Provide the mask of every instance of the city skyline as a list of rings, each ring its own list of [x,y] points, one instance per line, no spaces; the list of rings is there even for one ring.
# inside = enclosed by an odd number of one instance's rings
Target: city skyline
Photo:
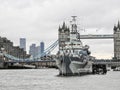
[[[29,54],[33,56],[31,57],[35,57],[43,53],[44,53],[44,47],[45,45],[43,41],[42,42],[41,41],[39,45],[37,45],[34,43],[31,44],[29,48]]]
[[[6,37],[12,41],[13,41],[15,46],[16,46],[20,45],[18,41],[20,37],[25,37],[27,40],[27,52],[31,43],[34,42],[38,45],[40,41],[44,41],[46,43],[46,47],[47,47],[57,40],[58,36],[58,29],[60,24],[61,26],[64,20],[67,24],[68,24],[71,19],[70,15],[71,16],[74,15],[78,16],[78,19],[80,26],[78,26],[86,29],[84,31],[80,31],[82,35],[83,34],[113,34],[113,28],[115,23],[116,25],[119,19],[120,21],[120,9],[119,11],[120,6],[119,5],[120,1],[119,0],[113,1],[115,0],[102,0],[98,1],[94,0],[47,0],[19,0],[0,0],[0,28],[1,31],[0,36],[2,37]],[[92,55],[93,55],[99,58],[111,58],[113,55],[113,40],[82,40],[84,45],[87,44],[90,46],[91,51]]]

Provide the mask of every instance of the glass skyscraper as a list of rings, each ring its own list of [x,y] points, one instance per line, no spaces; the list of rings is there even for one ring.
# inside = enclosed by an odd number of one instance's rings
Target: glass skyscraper
[[[44,51],[44,42],[40,42],[40,46],[36,46],[36,44],[33,44],[30,46],[29,53],[32,57],[35,57],[43,53]]]
[[[42,54],[44,51],[44,42],[40,42],[40,53]]]
[[[35,57],[36,55],[36,44],[32,44],[30,47],[29,54],[33,56],[31,57]]]
[[[20,38],[20,48],[21,48],[25,49],[23,50],[26,51],[26,39],[24,38]]]

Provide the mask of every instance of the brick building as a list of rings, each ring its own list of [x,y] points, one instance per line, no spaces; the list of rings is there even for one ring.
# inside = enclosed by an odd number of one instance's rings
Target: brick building
[[[19,47],[20,46],[13,46],[13,42],[12,42],[6,38],[4,37],[0,37],[0,49],[1,53],[3,48],[4,50],[4,52],[13,56],[19,58],[23,59],[31,57],[30,56],[30,55],[27,54],[25,50],[24,52],[24,49]]]

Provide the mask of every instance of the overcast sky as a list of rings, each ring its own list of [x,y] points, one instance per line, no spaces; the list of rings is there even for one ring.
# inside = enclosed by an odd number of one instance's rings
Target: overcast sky
[[[117,23],[120,18],[120,0],[0,0],[0,36],[2,37],[6,37],[10,40],[14,42],[14,45],[19,45],[19,37],[23,37],[27,39],[27,51],[29,47],[32,43],[36,43],[38,46],[41,41],[44,41],[46,45],[45,46],[47,47],[56,40],[57,40],[58,29],[59,25],[62,25],[62,21],[66,21],[67,24],[71,19],[71,16],[74,15],[78,16],[79,28],[83,28],[86,30],[84,31],[80,31],[81,34],[112,34],[113,32],[113,28],[114,24],[118,24]],[[92,55],[96,56],[98,58],[111,58],[113,55],[113,40],[82,40],[84,45],[85,44],[89,44],[91,49]]]

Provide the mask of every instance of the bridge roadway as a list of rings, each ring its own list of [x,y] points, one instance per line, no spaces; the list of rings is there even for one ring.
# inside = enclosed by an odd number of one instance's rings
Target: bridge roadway
[[[89,34],[87,35],[80,35],[80,39],[113,39],[114,37],[114,35],[112,34],[105,34],[97,35]]]

